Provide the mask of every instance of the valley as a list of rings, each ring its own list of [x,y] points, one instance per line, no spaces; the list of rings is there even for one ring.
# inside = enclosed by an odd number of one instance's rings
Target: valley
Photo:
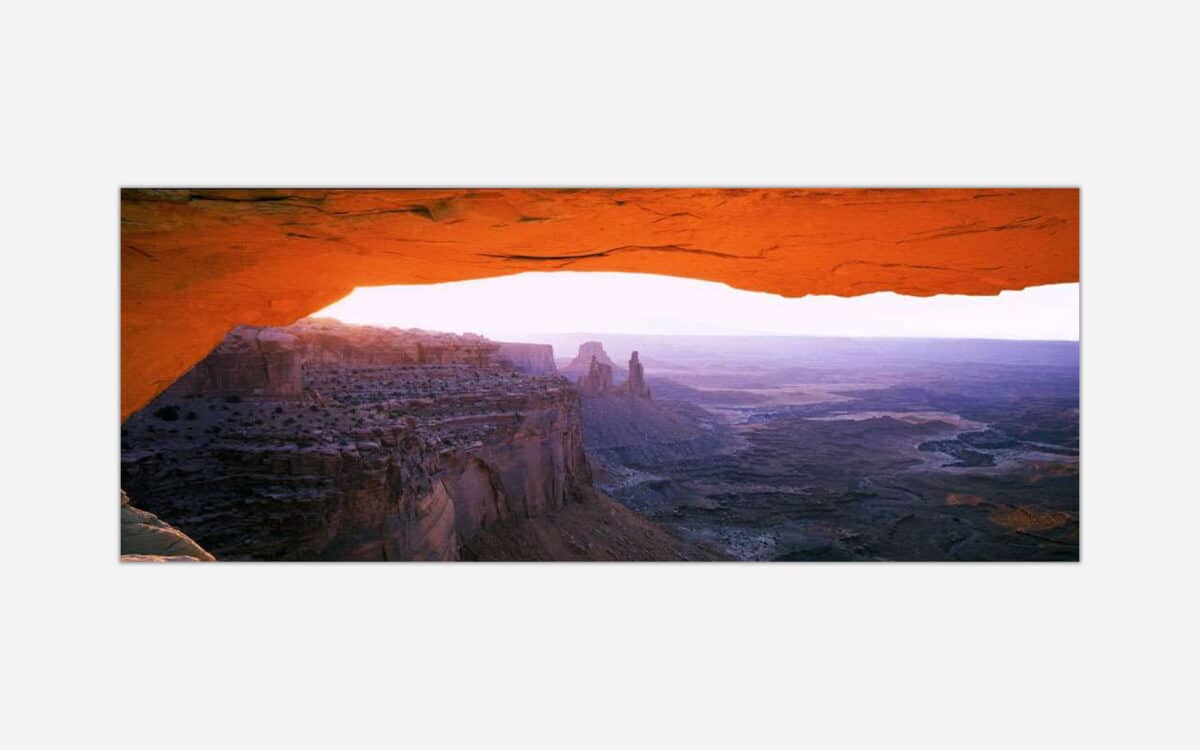
[[[967,561],[1076,560],[1079,555],[1078,450],[1078,345],[1059,342],[588,335],[568,338],[530,334],[515,342],[418,330],[345,325],[330,319],[305,319],[285,328],[238,327],[211,354],[122,426],[123,550],[131,559],[184,557],[225,560],[522,560]]]
[[[1077,345],[1073,343],[856,340],[781,338],[755,341],[665,337],[661,347],[650,337],[619,339],[620,345],[673,354],[659,369],[647,355],[648,383],[656,394],[656,406],[637,415],[584,397],[585,441],[599,485],[617,499],[691,540],[715,545],[737,560],[1076,560],[1079,554]]]

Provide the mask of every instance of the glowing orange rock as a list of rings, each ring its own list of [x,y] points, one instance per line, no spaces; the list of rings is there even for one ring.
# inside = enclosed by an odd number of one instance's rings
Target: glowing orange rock
[[[855,295],[888,290],[910,295],[985,294],[1043,284],[1078,281],[1079,260],[1078,191],[1074,189],[558,189],[411,190],[407,189],[164,190],[128,189],[121,199],[122,418],[143,405],[206,354],[234,325],[286,325],[337,300],[358,286],[446,282],[536,270],[623,271],[690,277],[789,296],[817,294]]]

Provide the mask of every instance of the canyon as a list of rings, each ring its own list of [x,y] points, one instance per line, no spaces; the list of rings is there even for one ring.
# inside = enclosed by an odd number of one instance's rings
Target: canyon
[[[122,426],[122,554],[126,560],[412,560],[1078,560],[1078,345],[1073,342],[1023,342],[604,335],[627,360],[622,383],[613,382],[616,365],[598,336],[582,342],[574,359],[552,372],[554,344],[501,343],[476,335],[346,325],[330,319],[304,319],[284,328],[237,327],[213,352]],[[571,380],[583,360],[588,371]]]
[[[347,332],[305,318],[363,285],[439,283],[532,271],[620,271],[677,275],[787,296],[891,291],[907,295],[984,294],[1079,279],[1078,189],[184,189],[136,188],[121,190],[121,383],[123,527],[139,531],[142,558],[203,559],[191,545],[220,559],[576,559],[765,558],[807,553],[776,544],[765,551],[677,522],[707,508],[710,518],[727,512],[722,500],[702,491],[694,506],[643,504],[659,487],[680,487],[692,453],[698,470],[742,471],[710,460],[763,440],[790,412],[760,406],[784,393],[800,394],[789,410],[823,398],[824,407],[861,397],[807,382],[793,388],[786,366],[770,377],[769,397],[743,377],[713,387],[706,374],[630,357],[630,368],[586,356],[559,369],[549,346],[397,329]],[[1055,412],[1022,418],[999,415],[998,439],[925,429],[902,465],[945,454],[970,467],[991,444],[1045,445],[1020,436],[1056,419]],[[765,455],[772,467],[788,466],[800,447],[790,440],[836,417],[814,410]],[[837,554],[910,560],[914,550],[902,546],[850,548],[836,541]],[[667,479],[644,476],[634,463],[680,460]],[[1068,480],[1059,500],[1068,538],[1073,523]],[[998,504],[995,518],[1026,518],[1025,505]],[[606,487],[651,516],[650,521],[612,501]],[[901,404],[905,380],[876,372],[878,382],[894,385]],[[943,385],[954,378],[934,367],[920,377]],[[976,512],[980,505],[955,504],[953,513]],[[1053,541],[1070,555],[1070,539]],[[760,518],[735,518],[753,528]],[[647,357],[668,353],[642,347]]]
[[[345,325],[333,320],[306,319],[284,328],[237,327],[203,360],[122,426],[122,463],[123,511],[177,534],[155,548],[122,535],[123,554],[229,560],[517,560],[521,559],[648,560],[718,559],[720,555],[700,545],[685,543],[595,489],[584,449],[579,395],[568,380],[554,373],[550,346],[499,343],[477,336]]]
[[[645,350],[655,399],[581,394],[585,445],[595,483],[606,493],[688,541],[713,547],[736,560],[807,561],[1014,561],[1079,559],[1079,345],[1069,341],[1022,341],[622,335],[606,334],[603,340],[617,352]]]

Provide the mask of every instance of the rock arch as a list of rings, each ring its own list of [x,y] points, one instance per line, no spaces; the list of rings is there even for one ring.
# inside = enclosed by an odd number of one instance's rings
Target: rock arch
[[[722,282],[738,288],[794,296],[813,294],[856,295],[888,290],[921,297],[940,293],[984,294],[1079,279],[1078,189],[1045,189],[151,189],[138,188],[121,192],[121,304],[122,418],[141,407],[203,357],[235,325],[284,325],[330,304],[359,286],[467,280],[535,270],[612,271],[666,274]]]

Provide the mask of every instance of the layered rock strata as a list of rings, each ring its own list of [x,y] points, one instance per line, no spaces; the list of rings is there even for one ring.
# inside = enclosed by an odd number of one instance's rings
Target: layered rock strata
[[[577,382],[581,394],[588,396],[601,396],[613,394],[615,390],[613,379],[613,369],[611,365],[602,363],[593,355],[588,371]]]
[[[623,387],[623,393],[633,397],[649,399],[651,395],[649,387],[646,385],[644,375],[644,368],[639,359],[639,355],[637,351],[633,351],[629,363],[629,375],[627,380]]]
[[[557,373],[554,357],[553,347],[549,345],[528,343],[500,342],[496,357],[497,360],[506,362],[528,374],[537,375],[545,375]]]
[[[172,389],[129,419],[122,430],[122,484],[138,505],[179,527],[220,560],[431,560],[482,559],[506,537],[519,538],[525,520],[553,517],[581,498],[600,505],[614,502],[594,490],[584,450],[578,393],[564,377],[527,374],[494,357],[494,343],[478,338],[407,332],[390,340],[405,344],[395,353],[377,343],[393,335],[377,330],[339,330],[356,328],[307,321],[287,329],[300,359],[302,398],[265,393],[223,395]],[[472,553],[470,543],[487,529],[489,544]],[[707,553],[660,549],[662,559]],[[239,330],[230,335],[239,340],[259,340],[263,334]],[[243,351],[249,370],[261,353],[249,347]],[[504,558],[522,554],[521,546],[508,546]],[[620,552],[594,549],[598,560]],[[527,548],[530,558],[546,553]]]
[[[163,521],[153,514],[132,506],[127,495],[121,491],[120,524],[121,558],[123,562],[166,561],[214,561],[213,556],[180,530]]]
[[[616,369],[616,365],[604,349],[601,341],[589,341],[581,344],[575,357],[564,369],[565,373],[576,375],[586,374],[591,367],[593,360],[600,364]]]

